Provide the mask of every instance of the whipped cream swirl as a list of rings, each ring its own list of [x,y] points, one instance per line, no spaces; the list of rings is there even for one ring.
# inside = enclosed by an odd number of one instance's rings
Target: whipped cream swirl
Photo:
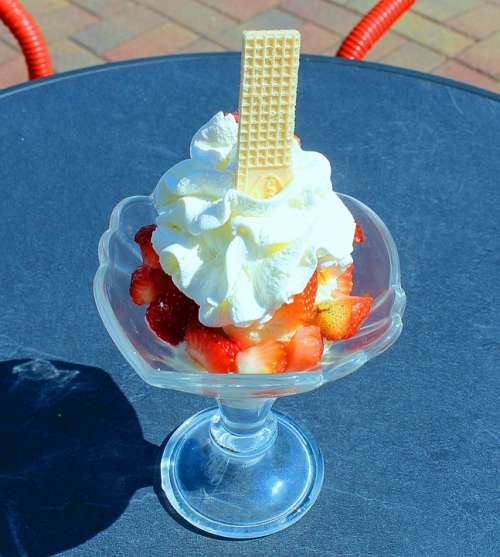
[[[153,246],[159,255],[162,267],[172,278],[177,287],[200,306],[199,320],[207,326],[244,325],[269,320],[277,308],[290,301],[294,294],[301,293],[317,267],[325,267],[334,264],[344,267],[350,264],[355,224],[353,217],[332,189],[330,163],[320,153],[303,151],[294,141],[292,156],[292,180],[280,193],[269,199],[256,199],[234,189],[238,125],[233,116],[219,112],[194,135],[190,148],[190,158],[175,165],[162,176],[153,194],[154,203],[158,213],[157,228],[152,237]]]

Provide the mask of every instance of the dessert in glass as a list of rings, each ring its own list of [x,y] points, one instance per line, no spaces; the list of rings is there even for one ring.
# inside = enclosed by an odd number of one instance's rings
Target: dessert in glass
[[[218,406],[200,412],[181,425],[166,442],[161,461],[162,487],[172,507],[186,520],[201,530],[224,537],[249,538],[268,535],[293,524],[314,504],[323,482],[324,462],[314,439],[292,419],[271,409],[276,398],[306,392],[351,373],[395,342],[401,332],[405,298],[401,285],[397,251],[388,230],[378,216],[358,200],[332,191],[330,163],[322,154],[303,150],[294,128],[300,36],[297,31],[254,31],[244,33],[239,110],[233,113],[218,112],[192,136],[189,158],[173,166],[161,177],[152,195],[126,198],[117,205],[99,245],[99,266],[94,283],[95,301],[105,326],[123,355],[148,384],[215,398]]]

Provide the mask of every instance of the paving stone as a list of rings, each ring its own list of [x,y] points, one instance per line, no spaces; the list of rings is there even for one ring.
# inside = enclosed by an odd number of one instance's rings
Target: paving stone
[[[84,67],[101,64],[105,61],[91,52],[70,40],[66,39],[65,40],[57,41],[50,45],[50,53],[52,58],[54,69],[57,72],[67,71],[75,68]]]
[[[500,32],[498,32],[493,35],[475,44],[465,51],[459,54],[458,58],[466,64],[483,72],[495,76],[500,76]]]
[[[53,10],[63,7],[67,5],[67,0],[23,0],[22,3],[23,5],[32,15],[37,16],[41,14],[48,13]]]
[[[242,38],[242,30],[260,29],[264,30],[269,29],[285,29],[298,28],[305,23],[303,20],[279,9],[271,9],[258,15],[235,27],[230,28],[216,39],[219,44],[231,50],[241,50]]]
[[[366,55],[364,60],[371,61],[378,61],[406,43],[407,39],[391,31],[388,31],[373,45]]]
[[[481,4],[485,1],[483,0],[417,0],[412,7],[412,11],[417,12],[428,17],[441,22],[456,16]]]
[[[0,88],[9,87],[28,80],[28,73],[24,57],[19,55],[14,58],[0,65]]]
[[[304,53],[323,53],[326,49],[331,47],[335,44],[338,44],[341,39],[339,35],[320,27],[313,23],[308,22],[298,28],[301,34],[301,51]]]
[[[433,74],[464,82],[486,89],[492,90],[496,92],[500,89],[500,82],[481,73],[461,63],[454,60],[448,60],[433,71]]]
[[[11,33],[9,29],[6,28],[4,33],[0,34],[0,38],[7,44],[12,48],[19,51],[20,53],[20,49],[17,41],[13,34]]]
[[[347,0],[345,6],[350,9],[360,13],[364,15],[368,13],[378,2],[378,0]]]
[[[210,7],[193,0],[140,0],[145,4],[154,9],[167,16],[171,19],[198,33],[200,35],[212,40],[216,40],[224,31],[236,24],[234,20],[215,10]]]
[[[331,46],[321,53],[324,55],[327,55],[335,57],[343,41],[343,39],[339,38],[339,40]]]
[[[0,64],[1,64],[19,55],[18,51],[0,40]]]
[[[272,8],[279,4],[281,0],[201,0],[201,2],[222,12],[240,21],[244,21],[252,17],[261,12]]]
[[[130,0],[71,0],[72,3],[78,5],[84,9],[93,13],[101,17],[107,17],[126,7],[131,5]]]
[[[99,55],[100,54],[111,49],[125,41],[130,39],[148,30],[159,26],[166,21],[161,15],[142,6],[131,6],[111,17],[105,18],[81,31],[71,36],[75,41]]]
[[[50,9],[38,14],[31,12],[41,29],[45,38],[48,42],[65,38],[72,33],[84,28],[86,26],[98,21],[96,16],[77,6],[64,1],[50,4]],[[18,46],[14,37],[6,27],[0,21],[0,37],[12,46]]]
[[[135,37],[102,54],[104,58],[111,61],[135,58],[139,58],[171,54],[188,45],[198,38],[196,34],[189,30],[173,22],[169,21],[159,27]]]
[[[0,22],[0,38],[4,40],[5,40],[6,37],[11,34],[10,31],[5,24],[1,21]]]
[[[91,14],[82,8],[62,0],[48,2],[48,1],[41,0],[39,6],[37,1],[32,3],[34,7],[38,5],[38,9],[29,9],[30,13],[34,16],[47,42],[64,38],[68,35],[98,20],[95,15]],[[17,46],[16,40],[7,28],[0,22],[0,37],[12,46]],[[26,8],[28,3],[24,1],[23,3]]]
[[[400,47],[378,61],[385,64],[412,69],[424,72],[429,72],[441,64],[445,61],[445,57],[438,53],[420,44],[409,41]]]
[[[395,23],[391,29],[421,44],[443,53],[448,56],[453,56],[463,50],[474,42],[472,39],[445,26],[434,22],[418,14],[412,12],[408,12]]]
[[[450,20],[446,21],[446,25],[475,38],[482,39],[487,37],[496,31],[500,30],[500,5],[490,4],[483,4],[472,10]]]
[[[388,30],[383,36],[366,54],[364,60],[374,62],[378,61],[407,42],[407,39]],[[344,38],[339,37],[339,41],[332,47],[325,50],[324,54],[335,56],[342,43]]]
[[[342,41],[364,14],[377,4],[377,0],[23,0],[23,4],[34,14],[48,40],[55,67],[59,71],[99,63],[105,54],[108,60],[180,52],[199,52],[241,48],[241,32],[246,29],[297,28],[301,30],[303,51],[335,55]],[[500,0],[417,0],[410,11],[370,49],[365,58],[427,71],[435,69],[436,73],[498,91],[500,71]],[[0,22],[0,71],[4,72],[3,80],[25,81],[27,76],[17,43],[8,30]]]
[[[47,42],[49,43],[63,39],[76,32],[86,27],[99,21],[96,16],[74,5],[66,5],[41,16],[36,19]]]
[[[305,20],[311,21],[319,25],[327,28],[342,36],[346,36],[359,21],[359,15],[342,7],[331,4],[323,0],[309,0],[305,2],[302,0],[284,0],[281,5],[283,9]]]
[[[180,49],[180,53],[210,52],[225,51],[226,49],[220,45],[207,39],[201,38],[195,41],[186,47],[182,49]]]

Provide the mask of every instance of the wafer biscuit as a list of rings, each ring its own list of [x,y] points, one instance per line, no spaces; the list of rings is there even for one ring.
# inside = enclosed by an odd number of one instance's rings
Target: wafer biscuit
[[[283,189],[291,178],[291,152],[295,123],[295,111],[300,45],[300,33],[295,30],[275,30],[271,31],[248,31],[243,33],[243,44],[241,64],[241,82],[239,104],[240,119],[238,141],[238,160],[236,180],[236,188],[258,198],[271,197]]]

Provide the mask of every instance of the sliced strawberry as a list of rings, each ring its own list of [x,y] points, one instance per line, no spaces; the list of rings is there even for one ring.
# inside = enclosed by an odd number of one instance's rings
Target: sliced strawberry
[[[318,314],[316,320],[316,325],[320,327],[321,332],[324,337],[331,340],[340,340],[346,335],[350,325],[351,309],[351,304],[345,299],[339,299],[318,304]]]
[[[227,373],[235,370],[235,361],[240,348],[231,340],[224,335],[221,329],[210,328],[198,323],[193,322],[189,324],[186,332],[187,350],[188,354],[208,371],[218,373]]]
[[[155,334],[163,340],[173,345],[179,344],[184,338],[187,321],[186,316],[179,313],[171,302],[168,296],[164,294],[154,300],[149,306],[146,312],[146,319],[149,325]]]
[[[332,293],[332,297],[335,298],[343,295],[348,296],[351,294],[353,286],[353,277],[352,277],[354,266],[352,263],[346,270],[337,277],[336,282],[336,287]]]
[[[302,324],[296,313],[290,304],[286,304],[277,310],[271,320],[263,324],[252,325],[248,327],[239,327],[231,325],[224,327],[224,332],[231,338],[243,349],[253,346],[258,345],[271,340],[288,341],[293,335],[297,329]]]
[[[360,224],[356,223],[355,231],[354,236],[353,242],[356,244],[361,244],[365,242],[366,238],[366,237],[362,228]]]
[[[235,111],[233,112],[223,112],[224,116],[226,116],[229,114],[231,114],[233,116],[236,123],[239,123],[239,119],[240,119],[239,115],[239,111]]]
[[[308,326],[299,328],[286,348],[288,360],[286,371],[301,371],[309,369],[319,362],[323,353],[324,345],[320,328],[316,326]]]
[[[160,264],[159,257],[152,246],[151,239],[152,234],[156,228],[156,224],[150,224],[152,225],[145,226],[138,230],[134,238],[136,242],[140,247],[144,265],[147,265],[153,268],[160,268]]]
[[[259,345],[250,347],[243,351],[239,352],[236,359],[237,369],[238,373],[259,374],[280,373],[286,369],[287,363],[287,356],[285,346],[283,343],[275,341],[269,341]]]
[[[316,316],[315,303],[316,294],[318,289],[318,277],[315,271],[303,292],[295,296],[291,305],[304,323],[312,322]]]
[[[318,271],[318,290],[316,300],[316,304],[323,303],[341,295],[350,295],[353,287],[352,274],[354,267],[355,266],[351,265],[343,271],[338,266],[331,266]]]
[[[351,311],[351,315],[350,326],[345,338],[349,338],[355,335],[363,322],[367,317],[370,311],[373,302],[373,298],[368,295],[358,296],[352,298],[358,299],[352,304]]]
[[[337,266],[333,265],[328,267],[318,270],[317,274],[318,276],[318,286],[320,290],[328,289],[328,296],[336,286],[336,280],[341,272]]]
[[[150,275],[156,277],[158,287],[152,300],[146,312],[146,320],[153,331],[162,339],[174,345],[177,344],[183,340],[188,323],[197,319],[198,310],[199,308],[197,304],[182,293],[175,285],[170,276],[164,274],[161,269],[151,269],[144,266],[139,269],[144,269],[148,270]]]
[[[196,303],[188,298],[180,291],[175,292],[172,287],[154,300],[150,304],[146,312],[146,320],[153,331],[161,338],[171,344],[176,345],[184,339],[187,326],[191,322],[197,320],[198,307]],[[173,288],[177,288],[172,284]]]
[[[271,320],[263,324],[246,327],[226,326],[224,330],[228,336],[235,340],[242,349],[257,345],[272,340],[288,342],[300,326],[310,323],[316,318],[315,299],[318,286],[318,280],[315,272],[302,293],[294,296],[293,301],[280,307],[274,314]]]
[[[316,325],[320,327],[322,335],[331,340],[338,340],[350,338],[357,332],[360,326],[367,316],[370,310],[373,299],[367,294],[362,296],[343,296],[330,301],[321,303],[317,306],[318,312],[316,320]]]
[[[153,269],[145,265],[139,267],[133,272],[129,289],[130,296],[135,304],[140,305],[149,303],[168,289],[171,281],[167,275],[165,275],[161,269]]]
[[[193,300],[189,298],[181,291],[177,288],[170,276],[166,275],[166,282],[165,293],[169,300],[169,303],[180,313],[187,316],[190,320],[197,316],[199,307]]]
[[[263,342],[263,337],[265,332],[264,325],[254,325],[247,327],[242,327],[231,325],[223,327],[225,334],[238,344],[241,349],[244,349],[258,344]]]

